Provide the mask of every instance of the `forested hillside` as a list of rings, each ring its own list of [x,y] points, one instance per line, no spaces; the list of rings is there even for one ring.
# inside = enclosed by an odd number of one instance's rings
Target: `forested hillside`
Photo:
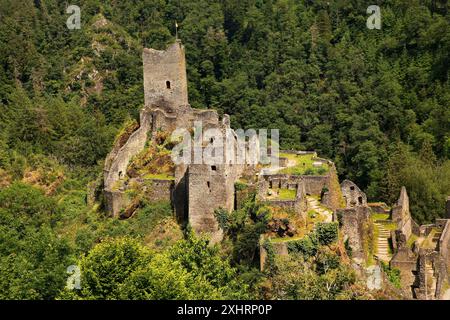
[[[137,236],[150,243],[148,231],[156,219],[169,221],[170,209],[162,205],[145,208],[142,218],[156,212],[156,218],[121,223],[103,219],[89,202],[88,186],[100,178],[103,162],[116,136],[125,123],[137,118],[144,101],[141,53],[144,47],[161,49],[175,39],[175,20],[178,24],[178,35],[186,46],[190,103],[197,108],[212,108],[231,115],[233,128],[279,128],[282,149],[317,150],[319,155],[334,160],[341,179],[349,178],[359,185],[372,200],[383,200],[390,204],[397,198],[401,186],[405,185],[410,196],[412,216],[421,224],[443,215],[446,196],[450,194],[450,6],[447,0],[394,0],[378,1],[344,0],[151,0],[133,1],[81,0],[76,3],[81,9],[81,30],[69,30],[66,25],[68,1],[59,0],[0,0],[0,225],[0,270],[10,275],[1,279],[0,297],[25,298],[75,298],[68,293],[60,292],[64,285],[66,267],[92,248],[102,237]],[[180,258],[180,250],[192,249],[192,260],[196,259],[195,248],[205,246],[200,240],[192,240],[160,253],[146,272],[150,274],[159,268],[182,269],[183,279],[173,279],[175,288],[191,287],[192,291],[170,293],[167,298],[194,298],[190,292],[199,292],[199,297],[247,297],[252,268],[232,285],[243,289],[234,295],[225,287],[236,271],[227,262],[221,270],[212,269],[217,275],[208,274],[208,265],[198,267]],[[79,295],[85,298],[129,297],[136,282],[129,281],[116,293],[100,286],[93,277],[91,290]],[[94,250],[82,263],[95,274],[96,264],[116,250],[126,250],[121,243]],[[381,6],[382,29],[368,30],[366,8],[373,4]],[[130,251],[144,261],[147,256],[146,249],[130,240],[130,244]],[[218,253],[208,249],[205,254],[213,265]],[[32,271],[38,275],[25,282],[23,275]],[[171,241],[179,240],[181,231],[175,230]],[[330,298],[349,293],[335,292]],[[162,284],[139,283],[150,287]]]

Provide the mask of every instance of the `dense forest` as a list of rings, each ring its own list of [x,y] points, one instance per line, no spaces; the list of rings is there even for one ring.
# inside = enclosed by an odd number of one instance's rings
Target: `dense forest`
[[[121,128],[132,119],[136,119],[144,101],[141,53],[144,47],[161,49],[175,39],[175,21],[178,25],[178,35],[186,47],[190,102],[194,108],[213,108],[230,115],[233,128],[279,128],[282,149],[317,150],[319,155],[334,160],[341,179],[350,178],[363,189],[371,200],[394,203],[403,184],[410,195],[412,215],[418,223],[430,222],[443,215],[446,196],[450,194],[450,6],[447,0],[340,0],[151,0],[133,1],[81,0],[76,3],[81,9],[81,29],[69,30],[66,25],[68,0],[0,0],[0,271],[0,298],[62,299],[85,298],[257,298],[351,298],[360,291],[348,270],[337,263],[332,274],[320,271],[321,258],[333,262],[333,256],[318,239],[314,244],[314,264],[284,265],[269,271],[270,277],[264,278],[252,263],[252,252],[258,228],[263,228],[264,221],[240,217],[239,235],[229,249],[233,252],[231,261],[221,259],[228,252],[207,246],[206,240],[193,237],[187,229],[185,238],[171,218],[171,208],[164,204],[148,204],[133,221],[119,221],[102,217],[100,209],[90,202],[89,188],[101,179],[103,162]],[[78,261],[85,273],[87,286],[77,293],[65,291],[66,267]],[[382,22],[381,30],[366,28],[367,6],[380,5]],[[153,231],[155,225],[172,231],[171,240],[157,239],[159,245],[150,249],[155,243]],[[256,204],[249,204],[243,211],[232,213],[231,221],[242,215],[255,216]],[[289,278],[293,269],[305,268],[302,278]],[[335,291],[320,291],[326,281],[333,281]],[[286,291],[288,279],[298,284],[293,292]],[[166,282],[162,281],[162,270],[171,270]],[[344,289],[343,282],[355,284],[352,289]]]

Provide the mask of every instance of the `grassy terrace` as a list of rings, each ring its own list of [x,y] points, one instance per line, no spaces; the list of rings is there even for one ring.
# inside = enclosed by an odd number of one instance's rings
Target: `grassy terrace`
[[[272,191],[272,195],[268,196],[268,199],[271,200],[295,200],[296,196],[296,190],[286,189],[269,189]]]
[[[160,174],[147,174],[142,178],[147,179],[164,180],[175,180],[175,177],[168,174],[162,173]]]
[[[319,167],[313,166],[314,161],[313,159],[314,155],[312,154],[301,155],[284,153],[280,153],[280,157],[287,158],[290,163],[288,167],[279,172],[283,174],[300,175],[325,175],[329,170],[328,164],[323,164]]]

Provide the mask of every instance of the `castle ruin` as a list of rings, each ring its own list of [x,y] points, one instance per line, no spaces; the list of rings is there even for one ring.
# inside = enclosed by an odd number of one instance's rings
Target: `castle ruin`
[[[171,175],[146,175],[137,173],[130,169],[130,165],[149,146],[157,146],[162,132],[169,134],[179,128],[195,132],[195,126],[199,121],[205,129],[212,128],[224,133],[229,131],[235,140],[236,134],[230,127],[229,115],[219,116],[218,111],[207,109],[194,109],[189,104],[184,45],[178,39],[165,50],[144,49],[143,56],[145,105],[140,112],[139,127],[130,133],[119,138],[105,161],[103,187],[104,203],[110,216],[129,218],[140,204],[130,194],[135,185],[151,201],[170,201],[180,224],[189,224],[197,234],[209,234],[212,243],[220,241],[223,236],[214,212],[220,208],[229,212],[240,207],[250,191],[255,192],[257,200],[271,207],[291,212],[305,226],[312,218],[327,223],[338,222],[343,239],[350,251],[355,269],[360,275],[370,269],[373,275],[373,258],[381,274],[379,264],[384,263],[401,271],[401,290],[406,298],[439,299],[449,282],[450,255],[448,249],[450,238],[450,197],[447,201],[445,212],[446,219],[437,219],[434,224],[418,226],[411,217],[407,192],[403,186],[397,203],[390,209],[385,203],[368,203],[366,195],[358,186],[346,179],[340,185],[334,163],[326,159],[319,158],[315,152],[301,151],[281,151],[278,166],[269,168],[259,164],[235,164],[226,159],[220,163],[210,163],[176,164]],[[287,255],[289,238],[295,233],[293,227],[282,223],[284,219],[280,217],[272,226],[271,232],[285,238],[276,242],[275,251],[281,255]],[[261,242],[271,239],[269,235],[262,235],[260,248],[261,269],[263,269],[267,254]],[[211,141],[206,141],[200,136],[200,151],[204,150]],[[246,185],[245,191],[235,186],[242,183]],[[374,288],[373,284],[367,286]]]

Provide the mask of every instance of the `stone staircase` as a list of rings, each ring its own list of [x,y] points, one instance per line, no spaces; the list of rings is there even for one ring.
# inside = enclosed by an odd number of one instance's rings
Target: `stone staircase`
[[[378,238],[376,239],[377,243],[377,251],[374,255],[380,260],[387,263],[391,260],[391,254],[389,251],[389,245],[390,231],[386,229],[382,223],[379,223],[375,222],[375,226],[378,230]]]

